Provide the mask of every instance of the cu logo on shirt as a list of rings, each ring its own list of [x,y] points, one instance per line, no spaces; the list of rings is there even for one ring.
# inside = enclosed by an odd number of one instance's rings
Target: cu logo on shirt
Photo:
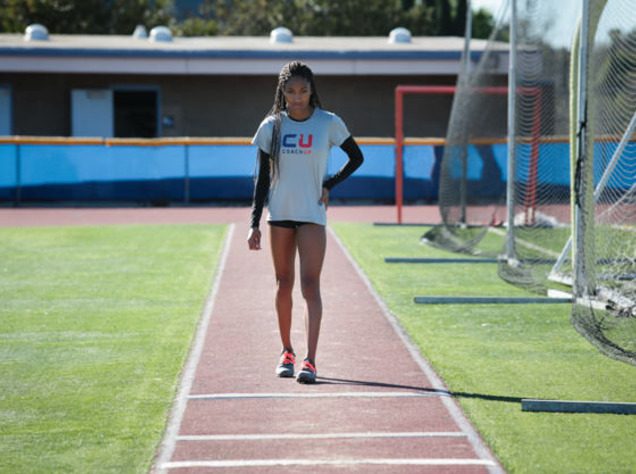
[[[305,139],[305,134],[285,134],[282,139],[282,143],[283,147],[288,148],[298,148],[296,147],[305,148],[311,148],[313,140],[313,134],[309,134]]]

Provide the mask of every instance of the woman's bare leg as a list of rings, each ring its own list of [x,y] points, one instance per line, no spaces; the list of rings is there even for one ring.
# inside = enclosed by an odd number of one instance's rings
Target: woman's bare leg
[[[270,241],[277,287],[276,286],[275,304],[278,320],[279,330],[282,344],[285,349],[293,350],[291,339],[292,311],[292,293],[295,275],[294,274],[296,247],[296,230],[292,229],[275,226],[270,226]]]
[[[322,314],[322,303],[320,289],[320,277],[326,249],[326,238],[325,227],[317,224],[304,224],[297,229],[297,243],[300,262],[301,282],[302,294],[306,304],[305,320],[307,341],[307,357],[313,362],[315,360],[320,330]]]

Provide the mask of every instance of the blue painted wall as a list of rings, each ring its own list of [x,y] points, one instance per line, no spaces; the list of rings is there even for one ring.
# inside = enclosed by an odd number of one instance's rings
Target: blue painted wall
[[[165,144],[154,146],[91,144],[10,144],[0,144],[0,198],[3,202],[82,201],[189,202],[249,201],[252,195],[256,153],[255,147],[248,145],[195,145]],[[347,180],[334,189],[332,197],[339,200],[389,202],[394,201],[394,145],[362,145],[365,163]],[[435,201],[438,196],[439,168],[443,151],[442,146],[424,145],[406,145],[404,152],[404,198],[406,202]],[[506,179],[506,145],[469,146],[469,164],[468,173],[471,189],[484,197],[500,195]],[[569,186],[569,160],[567,143],[540,144],[539,178],[542,185]],[[330,175],[343,165],[347,156],[339,149],[334,147],[328,169]],[[612,186],[628,188],[634,182],[628,176],[620,180],[612,180]],[[626,153],[636,153],[636,144],[630,143]],[[523,170],[518,177],[523,183],[528,177]],[[520,147],[518,155],[522,157],[530,152]],[[596,169],[597,180],[602,170]]]

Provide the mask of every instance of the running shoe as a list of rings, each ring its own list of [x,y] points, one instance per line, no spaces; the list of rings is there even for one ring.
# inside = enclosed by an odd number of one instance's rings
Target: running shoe
[[[303,361],[302,367],[298,374],[296,379],[298,383],[309,384],[315,383],[316,379],[317,371],[314,365],[308,358]]]
[[[279,363],[276,369],[277,376],[282,377],[294,377],[295,354],[292,352],[284,349],[281,355]]]

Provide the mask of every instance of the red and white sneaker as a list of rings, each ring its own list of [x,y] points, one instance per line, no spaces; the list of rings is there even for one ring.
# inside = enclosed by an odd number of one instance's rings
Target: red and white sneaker
[[[291,351],[283,350],[276,371],[277,376],[287,378],[294,376],[295,354]]]
[[[315,365],[310,360],[306,358],[303,362],[302,367],[297,376],[296,379],[298,383],[309,384],[315,383],[316,379],[317,371]]]

